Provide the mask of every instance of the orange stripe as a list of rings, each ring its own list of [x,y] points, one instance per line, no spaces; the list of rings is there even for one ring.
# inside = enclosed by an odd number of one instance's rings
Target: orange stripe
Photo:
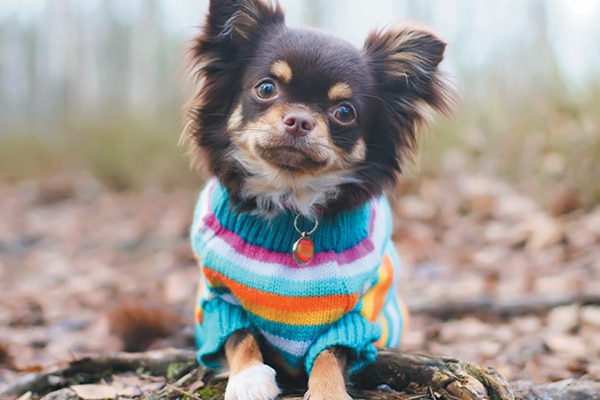
[[[203,310],[200,306],[199,304],[198,304],[195,309],[195,314],[196,322],[200,324],[203,322]]]
[[[365,318],[374,323],[376,322],[383,307],[389,290],[391,288],[394,278],[394,266],[392,261],[388,254],[384,254],[381,265],[378,270],[378,281],[362,298],[362,303],[363,307],[361,313]]]
[[[303,311],[300,309],[296,311],[285,311],[273,309],[265,306],[257,305],[250,303],[242,302],[242,306],[249,312],[266,320],[274,322],[297,326],[315,326],[333,323],[342,317],[347,312],[340,308],[317,311]]]
[[[213,287],[227,287],[241,302],[280,311],[296,312],[300,310],[303,312],[310,312],[329,311],[333,309],[339,309],[346,312],[351,311],[358,300],[359,294],[347,295],[347,294],[320,296],[284,296],[263,291],[249,287],[231,279],[218,272],[204,266],[203,271],[204,275]]]
[[[200,303],[201,295],[204,290],[206,285],[205,284],[204,279],[201,278],[198,286],[195,311],[196,322],[198,323],[202,323],[203,317],[203,309],[201,308]]]

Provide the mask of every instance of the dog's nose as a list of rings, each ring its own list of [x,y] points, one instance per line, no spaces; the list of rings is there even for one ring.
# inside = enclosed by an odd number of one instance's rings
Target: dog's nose
[[[302,137],[308,135],[314,128],[314,122],[309,116],[301,114],[288,114],[283,118],[283,122],[285,130],[285,132],[295,137]]]

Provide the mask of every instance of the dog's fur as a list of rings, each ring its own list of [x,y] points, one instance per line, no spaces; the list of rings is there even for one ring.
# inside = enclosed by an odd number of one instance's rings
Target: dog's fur
[[[396,183],[405,158],[415,149],[418,130],[428,119],[430,109],[447,114],[452,106],[453,93],[438,67],[443,58],[445,43],[429,30],[415,26],[394,26],[384,31],[371,32],[361,51],[344,41],[314,29],[290,29],[284,25],[284,15],[279,4],[257,0],[212,0],[202,31],[191,44],[189,68],[198,88],[186,107],[186,122],[182,138],[189,141],[192,164],[216,177],[228,191],[236,209],[270,217],[283,210],[294,210],[308,217],[321,216],[333,217],[342,212],[354,209],[377,197]],[[225,352],[231,372],[226,398],[273,398],[278,392],[270,368],[264,365],[260,350],[253,336],[243,331],[233,335],[226,343]],[[348,398],[344,386],[344,356],[338,349],[330,349],[318,356],[309,380],[308,396],[312,399],[331,398]]]

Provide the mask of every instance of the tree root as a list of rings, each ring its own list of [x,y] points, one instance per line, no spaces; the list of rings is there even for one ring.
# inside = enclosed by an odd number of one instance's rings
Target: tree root
[[[485,295],[465,300],[447,301],[442,303],[437,299],[430,301],[409,303],[409,307],[413,315],[421,314],[444,320],[463,317],[469,315],[489,317],[490,315],[502,318],[507,318],[530,314],[544,314],[557,307],[571,304],[590,305],[600,305],[600,294],[593,291],[584,292],[562,293],[552,293],[534,296],[513,297],[505,299],[501,299]]]
[[[505,379],[494,370],[451,358],[432,357],[406,353],[393,349],[384,349],[379,352],[376,362],[353,377],[350,393],[355,399],[396,400],[420,399],[427,400],[541,400],[550,398],[554,400],[600,400],[600,382],[592,380],[566,380],[554,383],[537,385],[530,382],[519,381],[509,385]],[[170,382],[153,392],[140,395],[139,399],[175,399],[184,394],[191,398],[219,398],[224,388],[223,377],[217,377],[196,364],[195,352],[188,350],[165,349],[139,353],[121,353],[80,357],[61,366],[56,366],[45,371],[29,374],[0,388],[0,399],[14,399],[26,393],[36,394],[31,398],[51,392],[57,395],[46,398],[77,398],[73,391],[72,397],[65,397],[64,390],[75,383],[82,384],[103,381],[110,381],[112,376],[124,371],[133,371],[142,379],[150,375],[162,377]],[[298,398],[299,393],[289,393],[282,398],[289,400]],[[54,392],[62,388],[62,393]]]
[[[415,392],[419,389],[440,395],[436,398],[475,400],[489,399],[494,400],[509,400],[514,398],[508,383],[501,375],[491,368],[486,368],[451,358],[438,358],[406,353],[395,349],[385,349],[379,351],[376,362],[363,370],[360,374],[354,377],[354,382],[361,388],[372,388],[384,384],[397,391],[404,391],[412,386]]]

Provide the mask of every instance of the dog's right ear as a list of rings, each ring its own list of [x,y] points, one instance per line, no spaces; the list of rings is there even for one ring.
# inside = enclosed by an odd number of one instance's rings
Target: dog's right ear
[[[228,42],[234,44],[244,42],[250,42],[270,27],[284,23],[284,15],[278,2],[277,1],[247,0],[211,0],[205,28],[205,32],[208,36],[221,43]]]
[[[191,162],[194,167],[220,177],[222,181],[228,179],[222,175],[228,173],[236,175],[236,163],[229,159],[227,149],[231,144],[226,134],[228,117],[240,92],[243,72],[262,38],[267,36],[270,32],[283,26],[284,22],[284,14],[276,0],[211,0],[208,13],[199,35],[192,39],[187,55],[187,72],[196,85],[195,93],[185,106],[185,125],[180,142],[189,142]]]
[[[197,82],[212,71],[227,69],[237,66],[246,57],[251,56],[252,52],[260,41],[261,35],[265,36],[268,31],[284,24],[284,14],[278,2],[258,0],[211,0],[205,22],[199,35],[192,40],[188,53],[188,72]]]

